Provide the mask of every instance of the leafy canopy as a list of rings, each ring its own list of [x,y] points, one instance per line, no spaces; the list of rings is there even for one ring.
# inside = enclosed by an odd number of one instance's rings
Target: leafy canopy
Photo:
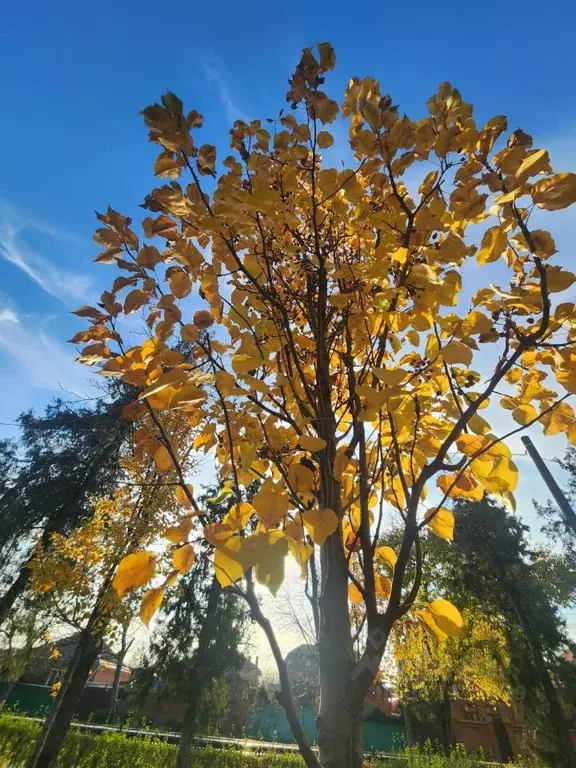
[[[576,174],[552,172],[547,151],[533,148],[531,136],[517,129],[503,143],[507,118],[498,115],[479,127],[458,90],[443,82],[419,119],[403,116],[373,78],[351,78],[340,105],[323,91],[325,76],[336,64],[332,46],[322,42],[316,54],[305,48],[286,95],[291,108],[274,120],[233,123],[230,153],[220,157],[215,146],[198,140],[204,119],[170,92],[142,112],[152,141],[162,148],[153,168],[161,183],[145,198],[141,236],[130,219],[109,208],[94,238],[103,249],[95,261],[115,265],[121,272],[97,306],[77,310],[90,324],[71,340],[82,346],[80,360],[139,389],[132,417],[152,416],[137,435],[140,454],[153,458],[160,472],[175,471],[181,486],[179,501],[198,515],[194,523],[214,548],[214,569],[222,586],[252,574],[275,593],[281,583],[288,552],[304,569],[315,545],[336,547],[349,560],[361,559],[360,578],[353,578],[355,594],[365,601],[370,620],[387,600],[394,611],[400,606],[407,555],[426,524],[446,540],[452,537],[451,499],[496,495],[512,503],[519,473],[502,438],[481,413],[494,401],[511,411],[519,429],[540,420],[546,434],[565,433],[576,443],[575,413],[566,400],[576,389],[574,303],[552,301],[575,283],[576,276],[556,263],[553,235],[528,226],[533,209],[560,210],[576,201]],[[193,449],[213,455],[236,503],[222,522],[214,523],[201,510],[178,467],[185,448],[168,438],[161,424],[171,412],[195,434]],[[387,564],[389,577],[374,578],[374,548],[384,504],[397,509],[406,523],[405,546],[398,565]],[[349,151],[343,168],[325,162],[334,139],[330,126],[339,118],[348,122]],[[442,601],[423,613],[446,632],[457,632],[462,617]],[[134,344],[122,336],[123,315],[140,314],[148,336]],[[430,486],[439,490],[442,502],[425,507]],[[244,491],[257,478],[262,484],[250,504]],[[485,286],[473,293],[463,279],[476,283],[485,274]],[[178,540],[186,541],[190,517]],[[486,378],[486,359],[496,359]],[[405,597],[409,608],[417,585]],[[421,178],[417,189],[407,179]]]

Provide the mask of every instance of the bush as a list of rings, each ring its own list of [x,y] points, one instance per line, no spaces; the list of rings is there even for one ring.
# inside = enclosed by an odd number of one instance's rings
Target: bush
[[[175,768],[177,748],[154,736],[128,738],[123,732],[107,732],[100,734],[85,733],[73,728],[68,734],[57,762],[57,768],[163,768]],[[190,768],[304,768],[304,763],[298,755],[264,751],[247,753],[245,749],[204,747],[193,750]],[[0,768],[24,768],[40,729],[40,724],[30,719],[0,712]],[[449,758],[435,752],[431,746],[423,748],[408,748],[392,762],[383,762],[375,758],[366,759],[366,768],[479,768],[478,758],[458,747]],[[515,768],[540,768],[536,763],[521,761]]]

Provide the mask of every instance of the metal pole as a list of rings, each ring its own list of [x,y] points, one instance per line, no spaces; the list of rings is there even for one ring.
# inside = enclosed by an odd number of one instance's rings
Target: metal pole
[[[528,454],[532,459],[537,469],[547,486],[557,504],[560,508],[564,516],[566,524],[576,536],[576,514],[574,510],[563,492],[560,488],[544,461],[528,436],[522,436],[521,440]]]

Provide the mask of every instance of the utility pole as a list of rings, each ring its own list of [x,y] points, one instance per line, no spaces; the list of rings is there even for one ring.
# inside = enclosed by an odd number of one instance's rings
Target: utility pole
[[[528,454],[532,459],[538,471],[546,484],[554,499],[560,508],[564,516],[566,524],[576,536],[576,513],[563,492],[560,488],[538,451],[528,436],[522,436],[521,440]]]

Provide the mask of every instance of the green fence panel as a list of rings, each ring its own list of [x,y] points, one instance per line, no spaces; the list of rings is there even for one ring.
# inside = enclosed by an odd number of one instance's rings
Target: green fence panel
[[[254,713],[247,727],[247,735],[251,738],[267,741],[286,743],[295,743],[295,739],[291,731],[284,710],[278,707],[262,707]],[[393,751],[402,749],[406,744],[403,723],[364,721],[363,726],[363,742],[365,751]],[[312,744],[316,744],[317,738],[315,721],[316,713],[312,710],[305,708],[299,708],[299,719],[307,737]]]
[[[50,688],[46,686],[21,683],[14,683],[0,682],[0,697],[3,707],[30,716],[45,716],[54,701],[50,696]]]

